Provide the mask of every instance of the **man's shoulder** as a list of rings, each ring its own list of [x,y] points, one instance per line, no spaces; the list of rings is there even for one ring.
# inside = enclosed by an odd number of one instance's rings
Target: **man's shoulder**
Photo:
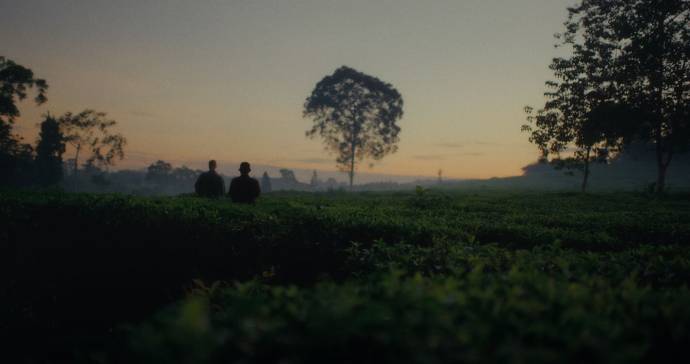
[[[255,178],[248,176],[237,176],[232,179],[232,181],[251,182],[258,182]]]

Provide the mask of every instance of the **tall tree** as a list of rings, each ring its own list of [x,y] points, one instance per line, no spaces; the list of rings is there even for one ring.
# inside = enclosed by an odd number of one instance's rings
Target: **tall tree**
[[[57,120],[48,114],[40,125],[41,129],[37,143],[36,152],[36,166],[40,185],[48,186],[56,184],[60,182],[63,176],[62,156],[65,151],[65,144],[63,136],[60,130],[60,126]]]
[[[341,170],[349,172],[350,186],[352,188],[357,162],[369,157],[378,161],[388,154],[397,151],[398,135],[401,129],[396,123],[403,115],[403,101],[401,95],[392,85],[343,65],[331,75],[325,77],[318,83],[304,104],[304,117],[312,118],[314,122],[313,127],[305,133],[307,137],[321,136],[327,149],[337,155],[336,163]]]
[[[617,125],[625,130],[633,129],[634,133],[625,136],[630,140],[642,140],[653,144],[656,153],[657,173],[656,190],[663,193],[666,182],[666,173],[675,153],[687,150],[690,139],[690,0],[581,0],[579,4],[568,9],[569,15],[563,35],[564,42],[585,53],[604,48],[610,49],[611,58],[601,63],[597,58],[586,64],[606,75],[606,82],[615,89],[614,100],[635,110],[635,117],[625,121],[621,120]]]
[[[19,179],[23,183],[27,176],[18,176],[27,171],[33,157],[33,151],[30,145],[21,142],[21,138],[13,134],[12,129],[16,118],[21,115],[17,105],[19,101],[26,99],[29,89],[35,89],[36,93],[34,100],[39,105],[47,101],[46,94],[48,86],[45,80],[36,78],[31,70],[18,64],[0,55],[0,183],[4,184],[18,182]]]
[[[107,119],[105,113],[88,109],[76,114],[68,112],[59,118],[60,127],[65,136],[65,140],[74,147],[75,153],[73,170],[76,174],[79,166],[78,162],[82,152],[86,152],[88,156],[86,163],[94,164],[100,167],[107,167],[114,164],[116,159],[120,160],[124,158],[124,147],[126,140],[120,133],[113,133],[111,129],[116,126],[117,122],[113,120]]]
[[[603,162],[619,150],[623,142],[623,138],[602,115],[613,115],[612,111],[623,109],[625,106],[615,104],[616,84],[609,80],[613,77],[610,65],[613,61],[613,47],[608,44],[597,43],[592,37],[598,37],[593,33],[584,33],[581,38],[576,38],[567,33],[556,35],[558,47],[566,47],[571,52],[571,56],[554,58],[549,68],[553,71],[555,80],[546,81],[547,90],[544,94],[546,101],[544,107],[535,113],[531,107],[525,107],[528,124],[523,125],[522,130],[530,133],[530,142],[535,143],[541,152],[541,159],[548,161],[558,169],[578,170],[582,171],[582,192],[586,190],[590,173],[590,164],[595,161]]]

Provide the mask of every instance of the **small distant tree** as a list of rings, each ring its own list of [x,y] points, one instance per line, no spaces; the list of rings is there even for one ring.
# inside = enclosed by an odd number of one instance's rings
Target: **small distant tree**
[[[268,172],[264,172],[261,181],[261,189],[263,193],[267,193],[272,191],[271,179],[267,173]]]
[[[314,170],[310,181],[310,185],[312,188],[316,188],[320,185],[320,181],[318,177],[317,172],[318,171]]]
[[[147,169],[146,180],[157,183],[162,183],[168,180],[171,175],[173,169],[171,164],[162,160],[158,160],[150,165]]]
[[[337,155],[336,161],[339,168],[349,173],[350,187],[352,187],[356,168],[356,162],[368,157],[379,160],[388,154],[397,151],[398,135],[401,129],[396,123],[403,115],[403,101],[401,95],[392,85],[343,65],[331,75],[323,78],[316,86],[305,102],[303,115],[313,119],[314,123],[312,128],[306,132],[306,136],[312,138],[318,135],[322,137],[326,148]]]
[[[297,183],[298,182],[293,171],[289,169],[280,169],[279,172],[281,174],[281,178],[287,182],[293,183]]]
[[[193,183],[197,178],[199,174],[195,171],[183,165],[182,167],[174,168],[170,174],[175,181],[179,183]]]
[[[438,184],[442,184],[443,182],[443,170],[441,169],[439,169],[437,173],[438,177]]]
[[[55,185],[60,182],[63,176],[62,156],[65,151],[65,142],[58,123],[56,119],[48,114],[40,125],[41,129],[37,143],[36,152],[36,166],[39,179],[38,184],[45,186]]]
[[[121,134],[112,132],[112,128],[116,126],[117,122],[113,120],[107,119],[105,113],[88,109],[76,114],[69,112],[59,118],[60,127],[66,141],[74,147],[75,151],[73,171],[76,174],[78,170],[80,155],[84,152],[88,153],[88,157],[85,163],[91,163],[101,167],[107,167],[113,165],[116,160],[122,160],[124,157],[124,147],[127,141]]]

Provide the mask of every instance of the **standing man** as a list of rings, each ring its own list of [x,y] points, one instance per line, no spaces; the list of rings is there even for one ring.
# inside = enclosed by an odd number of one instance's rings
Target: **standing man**
[[[233,202],[253,204],[261,192],[259,182],[248,175],[251,170],[249,162],[242,162],[239,169],[241,176],[233,178],[229,190],[229,195]]]
[[[197,179],[195,183],[195,191],[197,195],[210,198],[219,198],[223,196],[224,192],[224,182],[222,177],[216,172],[217,164],[215,160],[208,161],[209,171],[202,173]]]

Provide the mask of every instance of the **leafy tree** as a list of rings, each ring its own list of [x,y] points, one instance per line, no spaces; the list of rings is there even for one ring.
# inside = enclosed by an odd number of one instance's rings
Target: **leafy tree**
[[[41,129],[36,149],[36,165],[40,184],[45,186],[54,185],[60,182],[63,176],[62,156],[65,151],[65,144],[63,136],[60,130],[60,126],[57,120],[50,115],[46,115],[45,119],[41,124]]]
[[[268,172],[264,172],[261,181],[261,189],[263,193],[267,193],[272,191],[272,187],[270,178],[267,173]]]
[[[16,104],[27,97],[27,90],[31,88],[35,88],[37,92],[35,99],[36,104],[42,104],[47,101],[46,93],[48,85],[45,80],[34,77],[33,71],[18,64],[0,55],[0,122],[7,124],[12,124],[16,117],[20,116],[19,110]]]
[[[12,128],[16,118],[20,116],[20,112],[16,104],[27,97],[28,89],[36,89],[35,103],[40,105],[47,101],[46,94],[48,87],[47,81],[35,77],[32,71],[0,55],[0,183],[4,184],[11,183],[24,183],[30,177],[21,175],[29,172],[33,159],[33,150],[29,144],[21,143],[21,139],[12,133]]]
[[[88,109],[76,114],[68,112],[59,118],[60,127],[65,136],[65,140],[75,148],[75,153],[73,170],[76,174],[78,170],[78,163],[81,152],[86,152],[90,154],[85,163],[92,163],[102,167],[107,167],[114,164],[116,159],[120,160],[124,158],[124,147],[126,140],[122,135],[111,131],[112,127],[116,126],[116,121],[107,119],[105,113]]]
[[[634,117],[626,120],[620,119],[615,124],[615,132],[630,141],[638,140],[654,144],[658,172],[656,184],[657,192],[664,192],[666,173],[674,154],[687,150],[690,139],[690,2],[686,0],[581,0],[579,4],[568,9],[569,14],[562,37],[563,43],[571,46],[575,54],[584,54],[583,65],[592,71],[586,74],[586,82],[597,82],[597,77],[612,90],[611,100],[634,111]],[[608,57],[599,58],[602,53]]]
[[[343,171],[348,171],[352,187],[357,162],[368,156],[378,161],[388,154],[396,151],[400,128],[395,122],[403,116],[403,101],[401,95],[392,85],[343,65],[331,75],[324,77],[316,86],[305,102],[303,115],[314,120],[313,127],[306,132],[307,137],[321,136],[327,149],[337,154],[336,164]]]
[[[280,173],[282,178],[283,179],[287,182],[292,182],[297,183],[297,180],[293,171],[289,169],[280,169]]]
[[[592,34],[583,34],[583,41],[588,47],[573,43],[575,40],[568,36],[556,35],[560,42],[557,47],[569,47],[572,53],[569,57],[555,57],[550,66],[556,79],[545,82],[548,89],[544,94],[547,100],[543,108],[534,113],[531,107],[525,107],[528,124],[523,125],[522,130],[530,133],[530,142],[536,144],[541,152],[541,159],[548,161],[558,169],[579,170],[583,172],[582,191],[586,190],[592,162],[604,162],[622,147],[623,137],[609,121],[598,116],[612,114],[604,111],[618,110],[624,107],[614,103],[617,85],[609,81],[612,77],[607,66],[613,60],[613,49],[605,44],[594,46],[589,38]]]
[[[147,169],[147,173],[145,178],[150,181],[158,183],[162,183],[166,181],[171,175],[173,168],[171,164],[162,160],[158,160],[150,165]]]

